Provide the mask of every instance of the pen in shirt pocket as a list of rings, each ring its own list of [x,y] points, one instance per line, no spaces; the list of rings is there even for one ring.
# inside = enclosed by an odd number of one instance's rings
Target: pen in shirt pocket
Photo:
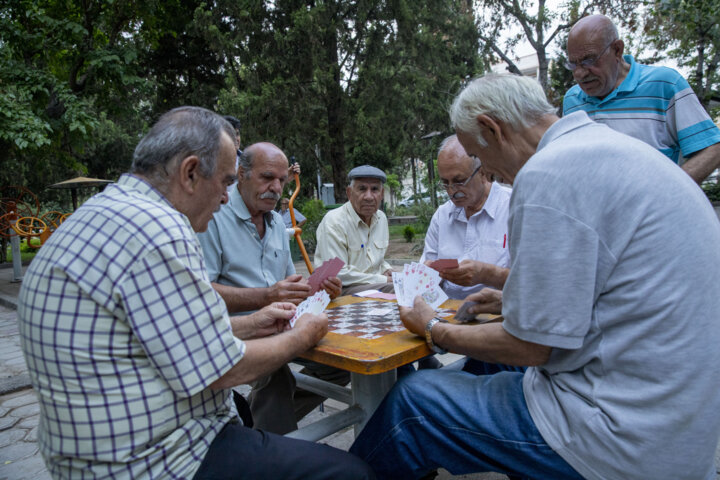
[[[504,234],[503,241],[503,248],[507,248],[506,247],[507,234]]]

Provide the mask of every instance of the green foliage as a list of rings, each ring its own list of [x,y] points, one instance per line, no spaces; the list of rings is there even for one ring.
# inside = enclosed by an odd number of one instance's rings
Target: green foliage
[[[413,241],[415,236],[415,231],[411,225],[408,225],[404,227],[403,232],[404,237],[407,243],[409,243]]]
[[[691,67],[692,72],[688,81],[707,110],[711,99],[717,92],[720,75],[718,68],[720,64],[720,0],[655,0],[650,3],[650,9],[645,28],[645,33],[653,45],[661,51],[667,51],[668,56],[678,61],[679,65]]]
[[[391,174],[387,174],[386,189],[390,189],[393,193],[396,200],[400,199],[401,194],[402,186],[398,178],[398,175],[394,173],[389,173]]]
[[[316,237],[316,231],[326,212],[325,207],[321,200],[315,199],[308,199],[296,207],[307,219],[301,230],[303,230],[301,236],[308,253],[314,253],[317,244]]]
[[[720,202],[720,183],[706,183],[702,185],[702,188],[709,200],[713,202]]]
[[[429,226],[433,215],[435,211],[431,203],[426,203],[420,202],[416,204],[411,206],[410,209],[413,215],[417,216],[418,220],[418,224],[420,227],[420,231],[425,232]]]

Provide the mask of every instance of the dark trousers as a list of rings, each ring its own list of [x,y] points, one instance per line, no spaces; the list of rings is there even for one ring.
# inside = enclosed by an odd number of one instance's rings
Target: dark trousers
[[[329,479],[375,479],[375,475],[367,464],[358,457],[327,445],[289,438],[274,434],[251,429],[235,423],[229,423],[213,441],[199,469],[193,478],[197,480],[278,479]]]
[[[297,422],[325,400],[325,397],[297,388],[295,379],[288,365],[285,365],[269,375],[251,383],[252,389],[248,399],[254,422],[254,428],[282,435],[298,429]],[[350,381],[350,372],[300,359],[294,361],[304,366],[301,373],[342,386],[347,385]]]

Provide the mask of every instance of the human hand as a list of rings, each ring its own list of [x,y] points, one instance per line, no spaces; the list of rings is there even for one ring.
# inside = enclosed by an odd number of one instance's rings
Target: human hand
[[[303,340],[306,344],[306,349],[312,348],[327,334],[328,328],[328,320],[327,315],[323,313],[319,314],[305,313],[296,320],[293,332],[297,335],[301,335]]]
[[[327,292],[331,299],[333,299],[341,295],[342,289],[342,281],[337,277],[327,277],[320,285],[320,287]]]
[[[387,283],[393,283],[392,275],[393,269],[387,269],[384,273],[383,271],[383,275],[385,275],[387,279]]]
[[[289,177],[293,177],[296,172],[299,175],[301,173],[300,164],[296,162],[292,164],[291,164],[288,169],[288,175]]]
[[[270,289],[269,298],[271,302],[290,302],[296,305],[300,303],[308,297],[311,292],[311,288],[307,281],[303,279],[301,275],[295,274],[296,275],[291,275],[273,285]]]
[[[458,268],[444,269],[439,272],[441,278],[461,286],[472,286],[482,282],[482,272],[484,263],[477,261],[466,259],[459,262]]]
[[[424,331],[427,324],[434,316],[434,311],[425,301],[421,296],[417,296],[414,301],[413,307],[407,307],[399,306],[400,318],[406,328],[411,332],[419,336],[424,336]]]
[[[290,328],[289,321],[294,314],[296,308],[292,303],[286,302],[277,302],[269,305],[249,315],[251,318],[253,328],[254,338],[259,337],[263,337],[280,333]]]
[[[501,314],[502,308],[502,291],[490,288],[483,288],[483,289],[468,296],[464,301],[472,301],[478,303],[468,308],[468,312],[475,315],[480,313]]]

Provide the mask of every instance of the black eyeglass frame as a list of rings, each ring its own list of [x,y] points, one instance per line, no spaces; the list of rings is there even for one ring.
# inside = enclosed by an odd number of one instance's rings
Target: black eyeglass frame
[[[478,172],[481,169],[482,165],[479,165],[467,179],[462,182],[456,183],[450,183],[446,184],[442,182],[438,182],[438,187],[447,190],[451,189],[458,190],[464,188]]]

